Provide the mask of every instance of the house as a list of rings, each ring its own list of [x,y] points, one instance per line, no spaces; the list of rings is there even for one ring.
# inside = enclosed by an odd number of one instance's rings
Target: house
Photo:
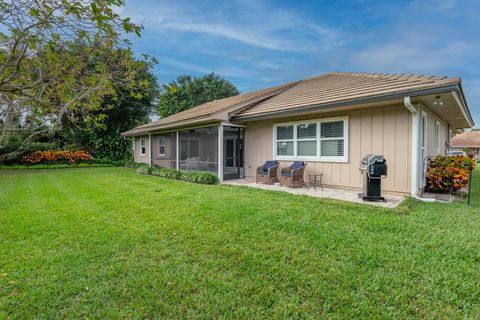
[[[384,192],[416,195],[423,184],[424,157],[446,153],[453,130],[472,127],[474,123],[468,108],[459,78],[387,74],[334,72],[208,103],[127,131],[122,136],[134,138],[134,161],[183,170],[197,170],[213,172],[222,180],[255,176],[255,168],[271,158],[281,161],[280,167],[287,166],[294,160],[303,160],[307,162],[307,172],[320,172],[324,174],[324,185],[337,188],[362,189],[362,177],[359,171],[359,162],[364,155],[372,153],[383,154],[388,164],[388,176],[383,182]]]
[[[466,150],[468,154],[472,154],[478,159],[480,152],[480,131],[466,131],[456,135],[452,138],[451,145],[451,151],[462,152]]]

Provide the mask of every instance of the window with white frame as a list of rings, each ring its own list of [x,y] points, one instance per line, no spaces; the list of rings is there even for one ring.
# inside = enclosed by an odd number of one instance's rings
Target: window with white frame
[[[274,125],[274,158],[281,160],[308,160],[329,161],[333,162],[338,161],[347,161],[347,143],[348,117],[342,117],[340,118],[330,118],[290,123],[283,123]]]
[[[145,156],[146,154],[146,141],[145,139],[141,139],[140,142],[140,152],[142,156]]]
[[[159,136],[158,139],[158,155],[162,157],[164,157],[166,154],[166,137],[164,136]]]
[[[439,121],[435,121],[435,153],[436,155],[440,154],[440,123]]]

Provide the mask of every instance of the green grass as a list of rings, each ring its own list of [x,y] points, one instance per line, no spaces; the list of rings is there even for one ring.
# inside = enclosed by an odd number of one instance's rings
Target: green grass
[[[24,170],[45,169],[58,169],[75,168],[98,167],[110,167],[114,166],[113,164],[91,163],[79,163],[75,164],[44,164],[24,165],[20,164],[8,165],[0,165],[0,170]]]
[[[119,319],[252,318],[429,318],[433,319],[476,318],[480,317],[480,209],[462,204],[420,203],[411,199],[395,210],[268,191],[219,185],[201,185],[135,174],[133,169],[117,168],[81,168],[58,170],[0,171],[0,318],[62,318]]]

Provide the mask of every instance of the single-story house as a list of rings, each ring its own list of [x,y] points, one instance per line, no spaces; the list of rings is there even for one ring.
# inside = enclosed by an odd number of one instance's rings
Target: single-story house
[[[467,150],[467,153],[472,154],[478,158],[480,154],[480,131],[466,131],[456,135],[452,138],[451,145],[451,151],[463,151]]]
[[[452,133],[459,129],[472,127],[474,123],[468,108],[459,78],[389,74],[335,72],[207,103],[165,118],[129,130],[122,135],[134,139],[134,161],[152,165],[190,171],[196,170],[213,172],[222,180],[255,177],[256,168],[268,160],[275,159],[280,161],[280,167],[288,166],[294,160],[307,161],[306,176],[310,171],[323,173],[323,184],[330,187],[362,190],[362,177],[359,171],[360,160],[367,154],[383,154],[388,164],[388,176],[383,182],[383,192],[416,195],[423,184],[424,157],[447,153]]]

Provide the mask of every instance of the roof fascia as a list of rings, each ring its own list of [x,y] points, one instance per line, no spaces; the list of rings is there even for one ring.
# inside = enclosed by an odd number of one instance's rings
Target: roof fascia
[[[272,119],[272,116],[277,117],[289,116],[293,114],[317,110],[321,110],[336,107],[357,105],[375,102],[379,102],[391,100],[400,99],[407,95],[412,97],[417,96],[439,93],[452,91],[458,89],[457,84],[451,84],[449,85],[436,87],[432,88],[415,90],[370,97],[346,101],[323,104],[315,104],[290,110],[271,112],[258,115],[232,117],[232,120],[240,121]]]

